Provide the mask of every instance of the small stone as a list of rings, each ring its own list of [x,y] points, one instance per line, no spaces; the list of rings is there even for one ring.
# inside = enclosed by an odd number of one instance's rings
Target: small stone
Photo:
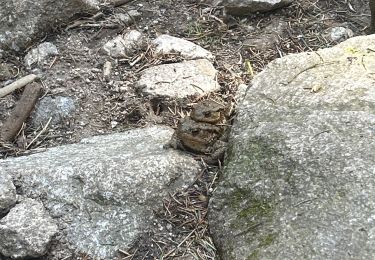
[[[111,121],[110,125],[111,123],[111,128],[115,128],[118,124],[118,122],[116,121]]]
[[[102,48],[102,52],[112,57],[117,58],[123,58],[133,54],[137,49],[141,49],[144,45],[145,41],[143,34],[135,30],[131,30],[123,36],[119,35],[113,39],[107,42]]]
[[[106,61],[103,67],[103,78],[108,82],[110,78],[110,76],[112,69],[112,65],[110,61]]]
[[[200,59],[204,58],[212,61],[214,57],[211,52],[208,51],[196,44],[186,40],[168,35],[165,34],[158,37],[152,42],[155,47],[155,53],[162,54],[173,54],[177,53],[186,59],[192,60],[193,59]]]
[[[141,17],[141,13],[136,10],[131,10],[125,13],[119,13],[114,15],[114,19],[120,22],[125,25],[129,25],[135,23],[133,22],[137,20]]]
[[[354,34],[352,30],[344,27],[335,27],[331,29],[330,37],[332,41],[338,41],[347,39],[353,37]]]
[[[58,55],[58,51],[56,46],[53,44],[49,42],[45,42],[28,52],[24,59],[25,65],[30,68],[33,64],[41,64],[45,62],[48,57]]]
[[[263,51],[267,51],[268,49],[273,48],[275,44],[277,44],[280,38],[283,38],[284,33],[286,30],[288,25],[286,22],[282,21],[271,21],[271,23],[261,31],[256,34],[250,38],[249,39],[245,39],[244,44],[244,46],[249,46],[256,49]]]
[[[35,200],[29,198],[25,198],[21,202],[11,209],[9,213],[5,217],[0,220],[0,253],[7,257],[16,258],[38,257],[43,256],[46,252],[53,236],[57,233],[58,228],[51,217],[47,213],[44,208],[43,204]]]
[[[37,106],[36,111],[32,117],[32,122],[34,126],[38,126],[46,124],[50,118],[52,118],[50,124],[58,124],[62,120],[70,116],[75,110],[75,106],[73,98],[60,96],[56,96],[54,97],[47,97],[43,98]]]

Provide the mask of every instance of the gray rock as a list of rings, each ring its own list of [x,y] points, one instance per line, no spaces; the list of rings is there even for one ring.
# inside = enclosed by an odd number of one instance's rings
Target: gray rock
[[[131,130],[124,133],[88,138],[77,144],[63,146],[49,149],[45,152],[23,157],[9,159],[0,161],[0,172],[6,172],[14,177],[21,185],[23,193],[29,197],[43,197],[43,202],[50,215],[58,221],[61,236],[65,238],[67,243],[71,249],[84,253],[95,259],[114,259],[118,249],[126,249],[143,232],[147,232],[149,226],[152,222],[153,210],[162,206],[162,199],[170,193],[191,184],[200,169],[199,164],[191,157],[178,151],[170,149],[163,149],[163,145],[169,140],[173,132],[172,128],[155,126],[147,128]]]
[[[6,49],[10,49],[14,51],[20,51],[29,46],[34,40],[41,39],[48,31],[61,24],[66,23],[78,13],[93,13],[98,10],[99,4],[103,0],[76,0],[72,1],[46,0],[31,1],[27,0],[7,0],[2,2],[0,10],[0,48]]]
[[[12,181],[12,180],[11,176],[4,172],[3,171],[0,175],[0,213],[7,211],[9,208],[15,204],[17,200],[16,189]]]
[[[31,67],[34,64],[43,64],[46,60],[49,57],[58,55],[58,51],[56,46],[53,44],[49,42],[45,42],[40,44],[35,48],[34,48],[28,52],[24,59],[24,62],[27,67]]]
[[[72,115],[76,108],[73,99],[69,97],[57,96],[53,97],[49,96],[42,99],[37,106],[35,112],[32,116],[32,121],[33,125],[37,127],[41,125],[45,125],[51,117],[51,125],[55,125],[59,123],[66,118]]]
[[[375,54],[370,50],[375,48],[375,35],[352,38],[335,47],[314,52],[291,55],[271,62],[267,68],[256,76],[239,107],[238,119],[233,127],[225,170],[210,205],[210,228],[222,259],[371,259],[375,254],[375,152],[375,95],[373,77],[370,72],[375,70]]]
[[[32,199],[26,198],[21,201],[21,202],[11,209],[9,213],[4,218],[0,219],[0,253],[8,257],[15,258],[38,257],[43,256],[46,252],[53,236],[57,233],[57,226],[45,210],[42,203]]]
[[[144,70],[137,84],[143,93],[147,95],[174,98],[184,98],[188,96],[192,96],[198,94],[202,95],[211,91],[219,90],[220,86],[216,81],[216,75],[217,71],[209,61],[205,59],[200,59],[198,60],[194,60],[171,64],[166,64],[152,67]]]
[[[264,28],[258,33],[249,38],[244,41],[244,46],[249,46],[262,51],[266,51],[271,48],[274,48],[275,44],[278,43],[280,38],[283,38],[283,34],[284,35],[288,25],[286,22],[282,21],[274,20],[266,27]]]
[[[130,10],[125,13],[118,13],[113,16],[111,20],[113,20],[121,23],[124,25],[128,25],[132,24],[136,21],[141,17],[141,13],[136,10]]]
[[[353,37],[354,34],[352,30],[344,27],[333,27],[335,28],[331,28],[330,37],[332,41],[338,41],[347,39],[351,37]]]
[[[182,57],[189,60],[196,59],[207,59],[213,61],[214,57],[211,52],[208,51],[192,42],[179,38],[168,35],[161,35],[151,42],[154,45],[156,54],[178,54]]]
[[[222,5],[225,9],[227,14],[234,15],[247,15],[251,13],[260,12],[266,12],[292,4],[293,0],[203,0],[204,3],[209,4],[213,6]]]
[[[102,48],[102,52],[112,57],[117,58],[122,58],[130,56],[134,54],[136,50],[140,49],[144,46],[145,42],[145,39],[141,33],[135,30],[131,30],[123,36],[119,35],[113,39],[107,42]]]

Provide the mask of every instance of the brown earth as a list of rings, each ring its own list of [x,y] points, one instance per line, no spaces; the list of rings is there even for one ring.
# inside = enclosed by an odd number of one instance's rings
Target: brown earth
[[[225,16],[222,7],[214,8],[193,0],[158,0],[146,1],[138,0],[121,7],[106,10],[103,17],[98,20],[90,20],[90,17],[81,17],[82,25],[74,28],[68,27],[56,28],[55,32],[46,36],[42,41],[52,41],[57,47],[60,54],[56,59],[51,58],[50,63],[41,67],[45,76],[42,81],[45,91],[44,95],[59,95],[72,97],[75,101],[77,109],[71,118],[57,125],[48,125],[45,132],[40,132],[44,126],[36,128],[27,122],[13,144],[0,144],[0,158],[22,155],[40,151],[48,147],[77,142],[84,137],[123,131],[130,128],[143,127],[149,124],[166,124],[174,127],[180,117],[187,113],[193,103],[205,97],[193,97],[188,100],[172,100],[152,99],[142,96],[134,86],[142,70],[150,66],[178,61],[178,57],[156,57],[147,49],[140,51],[133,57],[119,60],[113,69],[110,82],[106,82],[102,76],[102,67],[107,60],[116,62],[98,51],[101,46],[115,35],[134,29],[141,31],[153,39],[160,34],[168,34],[190,40],[211,51],[216,57],[215,66],[219,71],[218,79],[222,90],[212,95],[219,95],[227,101],[233,101],[238,84],[243,83],[250,85],[251,78],[272,60],[292,53],[315,50],[335,45],[337,42],[330,40],[328,30],[333,27],[342,26],[349,28],[354,32],[354,36],[363,35],[370,20],[368,2],[361,0],[344,1],[306,0],[297,1],[289,7],[267,13],[253,14],[247,17],[235,17]],[[165,208],[157,213],[160,221],[132,247],[122,251],[123,259],[216,259],[216,250],[209,235],[206,217],[208,199],[213,190],[215,180],[218,172],[217,168],[208,167],[197,179],[197,183],[187,190],[173,195],[163,203]],[[4,122],[23,92],[17,91],[0,100],[0,122]],[[111,20],[114,14],[137,9],[142,13],[142,18],[127,28],[116,21]],[[29,73],[23,65],[22,57],[8,56],[4,61],[11,65],[14,72],[18,71],[21,76]],[[99,27],[88,26],[94,23]],[[107,26],[114,23],[118,26]],[[81,255],[82,259],[89,259]]]

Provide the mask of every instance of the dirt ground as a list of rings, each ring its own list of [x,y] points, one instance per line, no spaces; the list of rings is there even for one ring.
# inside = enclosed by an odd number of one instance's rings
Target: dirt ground
[[[363,0],[328,1],[324,0],[300,0],[285,8],[270,12],[253,14],[246,17],[233,17],[225,15],[222,7],[214,8],[193,0],[153,0],[149,1],[135,0],[124,6],[106,10],[100,19],[94,21],[89,17],[81,17],[82,25],[78,27],[66,27],[58,28],[42,40],[54,43],[59,51],[59,56],[40,68],[45,76],[42,81],[46,96],[68,96],[74,99],[77,108],[72,117],[59,124],[35,127],[27,122],[13,144],[0,144],[0,158],[23,155],[41,151],[48,147],[77,142],[85,137],[122,131],[151,124],[164,124],[175,127],[180,117],[187,113],[193,103],[205,97],[193,97],[188,100],[173,100],[151,99],[140,94],[135,85],[141,71],[150,66],[178,61],[178,57],[155,57],[149,49],[141,50],[134,56],[116,61],[99,52],[100,47],[115,35],[126,32],[131,29],[139,30],[153,39],[162,34],[168,34],[190,40],[212,52],[216,57],[215,66],[219,71],[218,80],[222,89],[217,93],[227,101],[233,101],[239,83],[250,84],[252,77],[259,72],[272,60],[289,54],[329,47],[338,43],[329,38],[329,29],[337,26],[341,26],[352,29],[354,36],[363,35],[370,20],[368,2]],[[126,248],[120,252],[123,259],[216,259],[216,250],[210,237],[206,218],[208,199],[214,188],[214,183],[219,172],[218,168],[207,167],[197,179],[196,183],[186,191],[171,195],[169,199],[160,204],[165,206],[158,214],[160,221],[131,248]],[[0,122],[4,122],[21,95],[21,90],[0,99]],[[127,28],[112,19],[116,13],[123,13],[135,9],[142,13],[141,18]],[[23,76],[29,73],[23,65],[21,57],[9,56],[4,60]],[[114,64],[111,79],[107,83],[102,76],[102,68],[107,59]],[[263,42],[268,42],[270,31],[277,31],[272,35],[270,44],[260,47],[254,46],[254,39]],[[96,28],[88,25],[93,23],[100,24]],[[113,23],[118,26],[106,26]]]

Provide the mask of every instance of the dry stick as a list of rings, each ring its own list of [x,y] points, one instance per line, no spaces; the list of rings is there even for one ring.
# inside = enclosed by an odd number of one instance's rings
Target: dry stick
[[[37,83],[33,83],[26,86],[21,97],[13,111],[10,116],[6,121],[1,129],[0,138],[2,141],[9,142],[16,136],[22,125],[26,120],[29,116],[34,107],[37,100],[40,94],[42,89],[41,85]]]
[[[131,2],[135,0],[113,0],[111,4],[115,7],[118,7]]]
[[[26,149],[30,149],[28,148],[38,139],[40,135],[44,133],[47,129],[52,119],[52,117],[50,117],[48,121],[44,127],[42,129],[36,136],[26,147]]]
[[[38,78],[38,76],[34,74],[31,74],[21,78],[14,82],[2,88],[0,88],[0,98],[5,96],[9,94],[15,90],[20,88],[32,82],[36,79]]]

